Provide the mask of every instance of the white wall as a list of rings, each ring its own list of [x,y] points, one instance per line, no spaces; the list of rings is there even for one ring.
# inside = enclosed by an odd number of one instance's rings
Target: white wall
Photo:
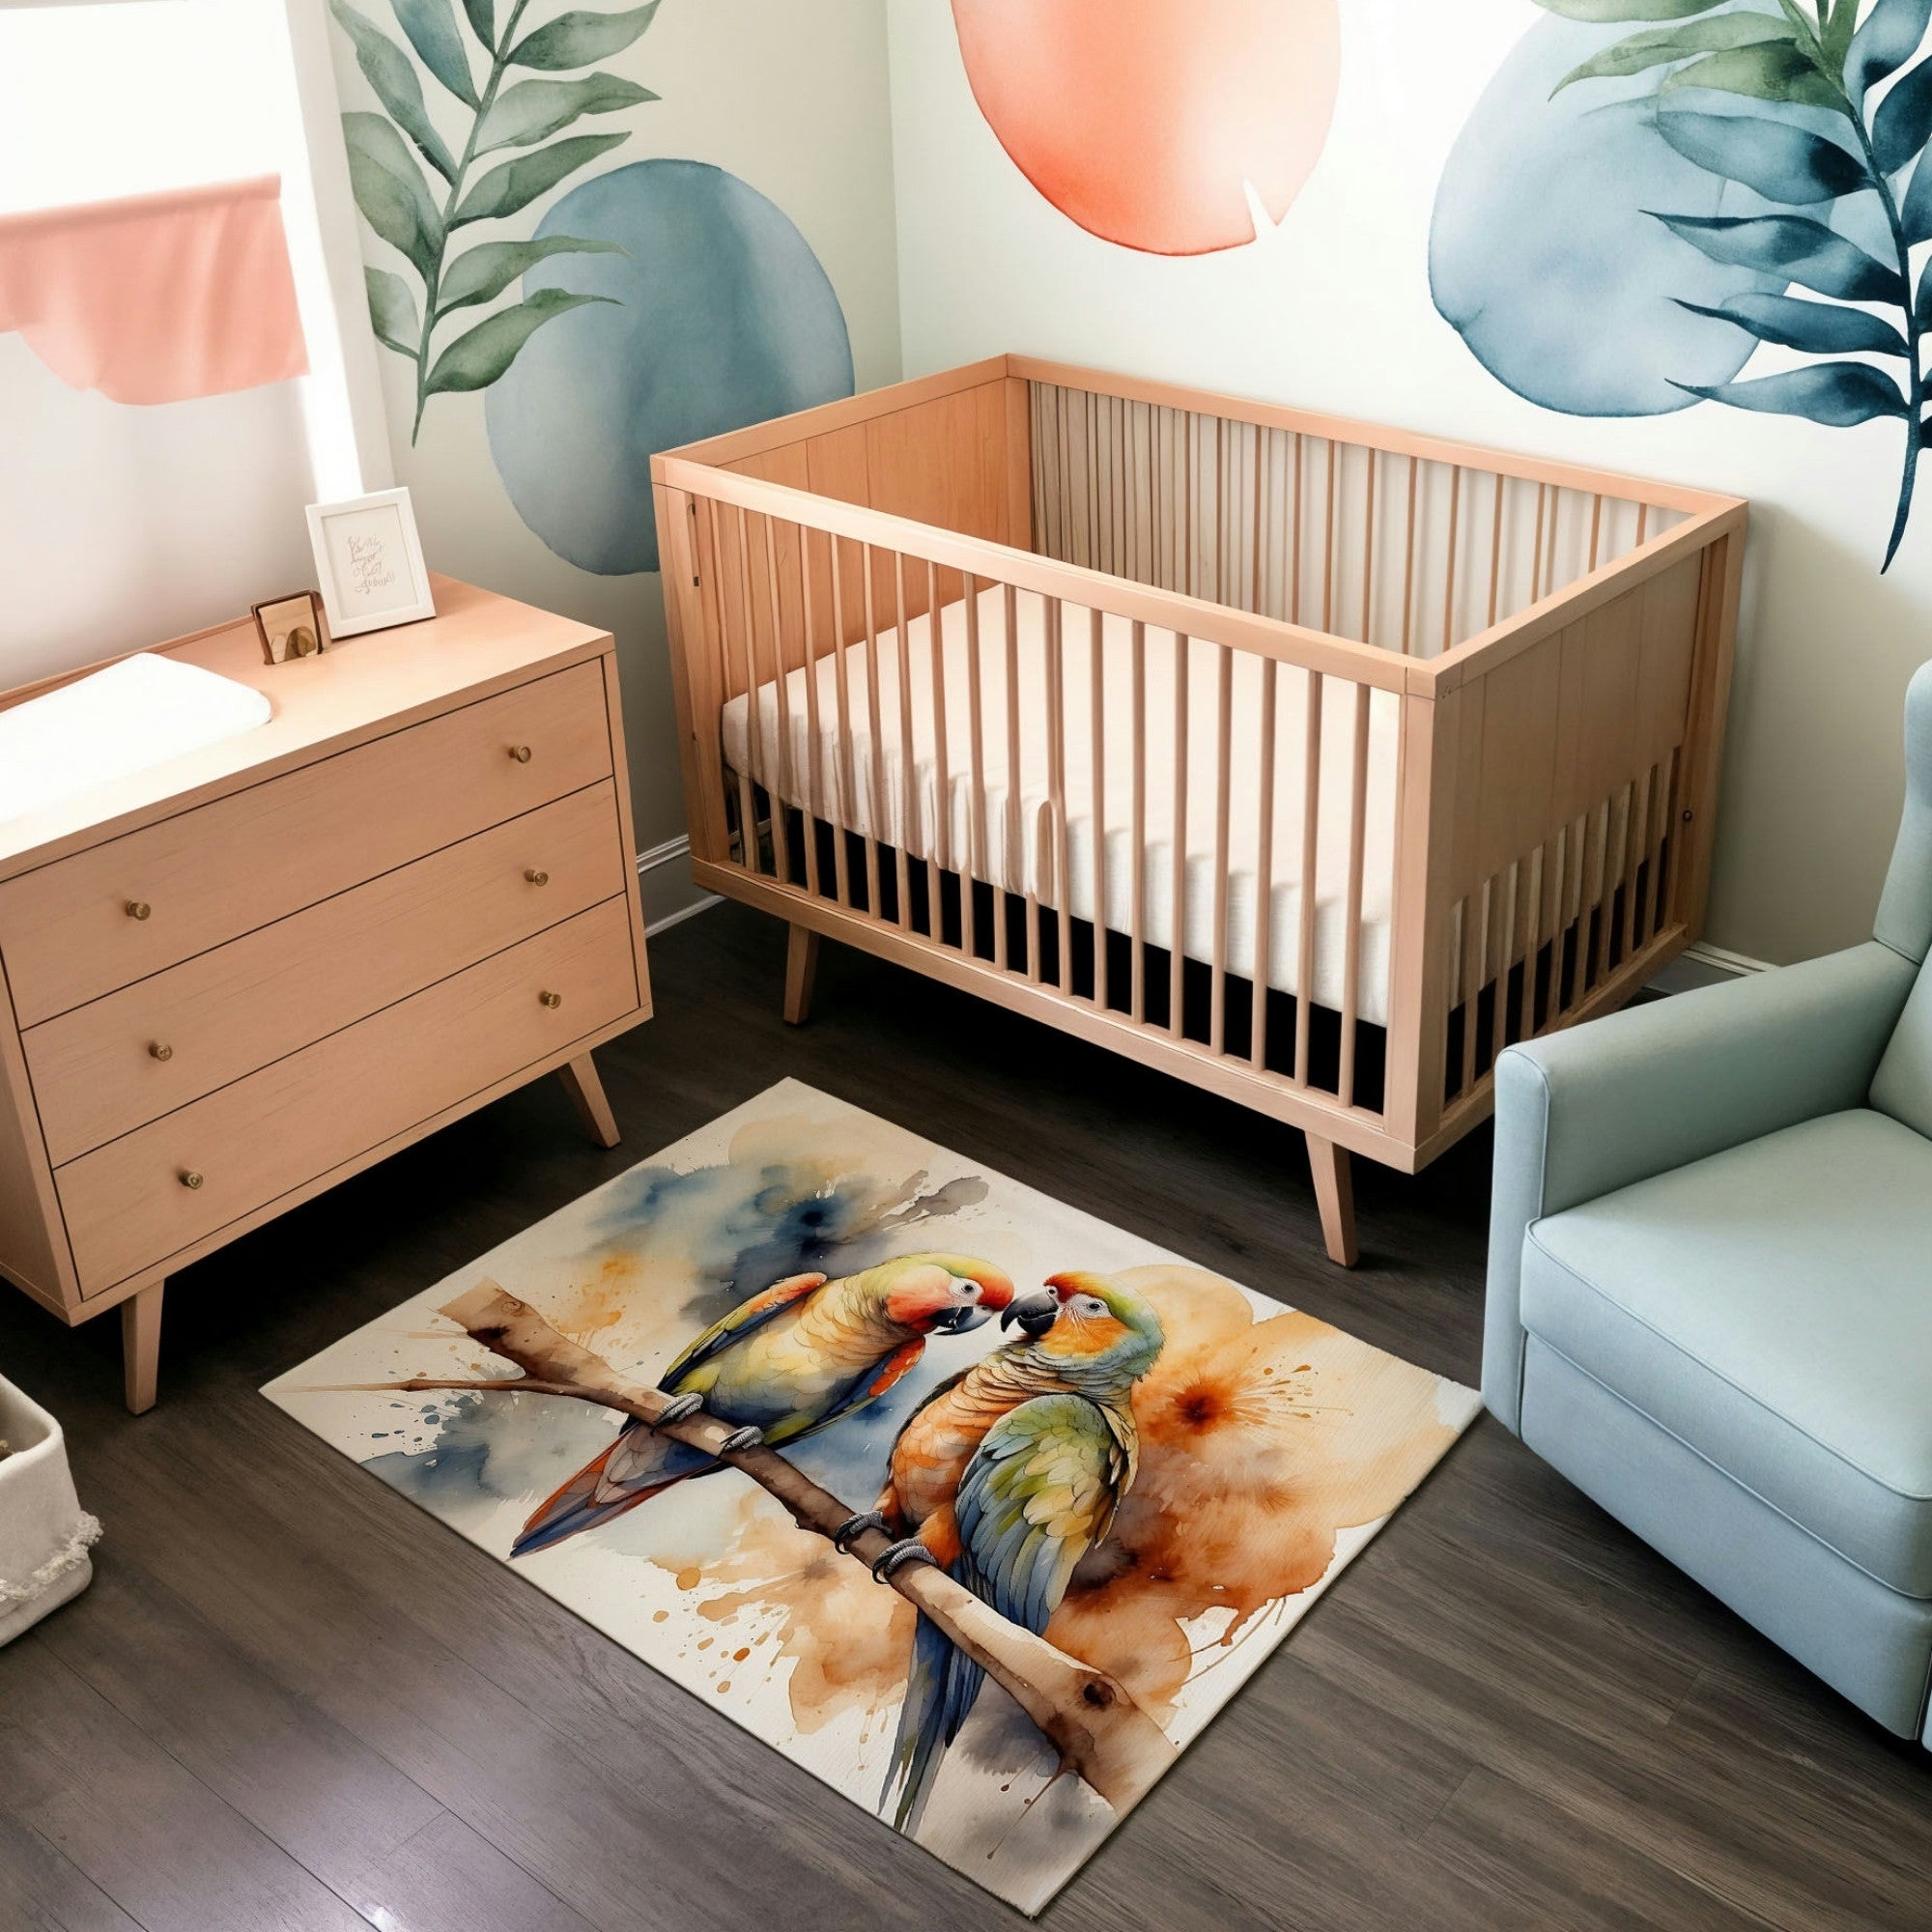
[[[124,4],[0,7],[0,214],[278,173],[312,376],[233,395],[135,407],[68,388],[16,335],[0,335],[0,687],[12,686],[244,613],[250,604],[313,582],[303,510],[316,496],[352,495],[388,480],[366,463],[374,357],[364,339],[344,341],[337,323],[298,97],[299,78],[309,81],[311,126],[319,117],[334,149],[337,225],[348,192],[327,64],[298,77],[282,7],[268,0],[125,0]],[[355,328],[367,337],[352,229],[349,257]],[[291,0],[309,26],[319,25],[321,0]]]
[[[982,118],[966,81],[950,8],[928,0],[888,0],[902,340],[908,376],[1006,350],[1053,355],[1729,491],[1751,497],[1753,517],[1709,938],[1773,960],[1797,957],[1866,935],[1902,793],[1899,701],[1912,669],[1932,648],[1932,511],[1924,511],[1887,578],[1876,569],[1896,489],[1895,423],[1837,430],[1705,404],[1678,414],[1619,420],[1560,415],[1519,399],[1489,375],[1434,308],[1428,282],[1429,223],[1442,163],[1484,86],[1524,32],[1547,15],[1529,0],[1351,0],[1342,10],[1341,93],[1327,148],[1282,225],[1247,247],[1189,258],[1155,257],[1095,240],[1056,211],[1018,172]]]
[[[885,24],[881,0],[668,0],[647,33],[622,54],[600,63],[650,88],[663,98],[572,129],[633,130],[607,165],[674,156],[724,167],[778,205],[802,233],[831,279],[845,316],[859,388],[895,382],[900,371]],[[523,523],[497,477],[485,430],[485,392],[434,397],[415,445],[407,440],[413,406],[412,364],[385,350],[381,357],[397,481],[411,488],[429,566],[611,630],[618,642],[639,847],[645,852],[683,836],[685,815],[658,575],[594,576],[558,557]],[[675,864],[646,877],[647,914],[659,917],[695,898],[687,871]],[[334,44],[344,109],[372,108],[376,104],[339,34]],[[554,194],[517,217],[516,234],[526,236]],[[395,266],[365,232],[369,260]]]

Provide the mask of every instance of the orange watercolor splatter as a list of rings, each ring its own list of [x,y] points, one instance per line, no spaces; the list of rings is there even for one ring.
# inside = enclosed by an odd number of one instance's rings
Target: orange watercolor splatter
[[[1327,137],[1340,84],[1340,25],[1336,0],[952,0],[961,56],[976,101],[1008,155],[1047,201],[1095,236],[1143,251],[1184,256],[1239,246],[1255,239],[1243,184],[1251,184],[1272,220],[1280,222],[1315,166]]]

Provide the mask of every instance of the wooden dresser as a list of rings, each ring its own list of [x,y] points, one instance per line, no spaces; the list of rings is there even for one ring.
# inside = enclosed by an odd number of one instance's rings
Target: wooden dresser
[[[274,716],[257,730],[0,826],[0,1272],[72,1324],[121,1307],[128,1407],[153,1406],[165,1275],[517,1085],[558,1071],[589,1131],[607,1147],[618,1138],[590,1052],[650,1012],[612,641],[607,634],[440,577],[435,619],[345,640],[317,657],[268,668],[247,620],[156,647],[263,691]]]

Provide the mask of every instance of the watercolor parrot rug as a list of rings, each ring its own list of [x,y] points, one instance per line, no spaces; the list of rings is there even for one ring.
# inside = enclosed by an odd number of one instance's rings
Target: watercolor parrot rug
[[[1479,1406],[1473,1394],[810,1088],[787,1080],[553,1215],[264,1389],[288,1413],[703,1700],[1024,1912],[1041,1910],[1453,1444]]]

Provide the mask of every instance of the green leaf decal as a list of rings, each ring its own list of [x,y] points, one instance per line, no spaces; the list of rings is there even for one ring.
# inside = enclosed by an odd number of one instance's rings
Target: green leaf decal
[[[1822,40],[1822,53],[1834,71],[1843,73],[1854,35],[1860,0],[1833,0],[1833,5],[1826,16]]]
[[[1712,307],[1679,299],[1678,305],[1695,314],[1734,323],[1758,339],[1810,354],[1840,355],[1866,352],[1908,357],[1911,352],[1903,335],[1887,321],[1865,310],[1775,295],[1746,294],[1728,298],[1720,307]]]
[[[451,93],[473,109],[479,103],[462,40],[449,0],[389,0],[396,18],[425,67]]]
[[[1687,89],[1706,89],[1776,102],[1797,103],[1843,111],[1843,106],[1832,85],[1798,45],[1790,43],[1743,47],[1714,53],[1676,70],[1661,83],[1660,97]]]
[[[439,314],[490,299],[535,263],[555,255],[567,253],[626,252],[614,242],[555,235],[527,242],[500,242],[478,243],[446,266],[439,287]]]
[[[1854,102],[1861,102],[1866,89],[1903,66],[1919,47],[1932,17],[1932,0],[1879,0],[1850,42],[1844,71],[1848,91]]]
[[[650,26],[660,0],[648,0],[645,5],[620,13],[568,12],[531,33],[512,48],[507,56],[509,64],[550,71],[565,71],[587,66],[630,46]]]
[[[1674,384],[1691,394],[1754,412],[1798,415],[1828,426],[1844,427],[1883,417],[1902,417],[1908,414],[1907,402],[1890,377],[1865,363],[1828,362],[1756,379],[1705,387],[1691,384]]]
[[[1669,144],[1696,165],[1753,189],[1774,201],[1799,206],[1832,200],[1870,184],[1863,161],[1844,148],[1789,123],[1752,115],[1719,115],[1670,108],[1657,113],[1657,128]]]
[[[545,288],[512,307],[495,312],[447,346],[438,357],[426,384],[426,393],[479,389],[497,382],[506,371],[531,334],[548,320],[586,303],[609,301],[609,298]]]
[[[457,166],[430,121],[415,70],[403,50],[359,14],[340,0],[329,0],[330,11],[355,46],[357,64],[394,123],[410,135],[424,156],[447,181],[454,182]]]
[[[480,154],[506,147],[526,147],[546,139],[584,114],[608,113],[660,98],[634,82],[610,73],[598,72],[573,80],[528,79],[507,88],[494,102],[479,130],[475,152]]]
[[[356,112],[342,116],[353,189],[358,208],[377,235],[406,255],[427,279],[443,243],[443,229],[421,174],[409,150],[388,121],[374,113]]]
[[[570,137],[487,171],[467,193],[449,221],[453,227],[483,218],[498,217],[517,213],[578,168],[629,138],[627,133]]]
[[[1699,54],[1771,43],[1793,44],[1793,30],[1788,22],[1756,14],[1715,14],[1635,34],[1609,46],[1567,73],[1552,91],[1552,96],[1572,84],[1592,78],[1622,77]]]
[[[472,28],[482,45],[494,54],[496,45],[494,15],[494,0],[464,0],[465,11]]]
[[[1932,140],[1932,58],[1910,69],[1891,87],[1877,109],[1872,124],[1872,144],[1880,168],[1889,175],[1905,165]]]
[[[387,347],[414,360],[420,326],[413,295],[400,276],[381,269],[365,268],[365,281],[372,323],[377,338]]]
[[[1730,216],[1699,217],[1654,213],[1666,227],[1715,261],[1762,270],[1841,300],[1905,304],[1907,288],[1898,272],[1816,220],[1798,216]]]

